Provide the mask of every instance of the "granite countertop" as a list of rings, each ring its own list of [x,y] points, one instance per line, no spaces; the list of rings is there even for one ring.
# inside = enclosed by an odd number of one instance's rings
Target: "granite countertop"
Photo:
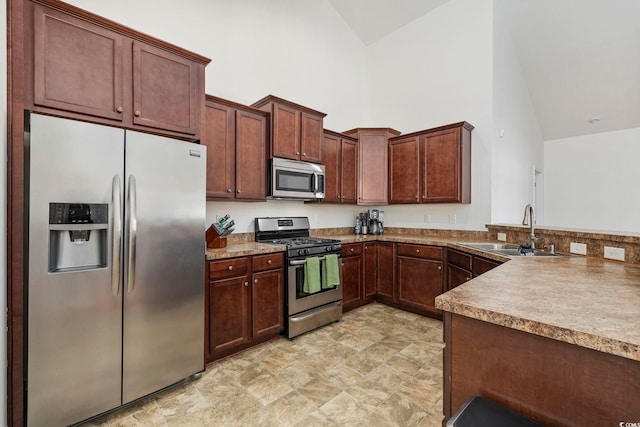
[[[322,237],[335,238],[344,244],[375,241],[421,244],[448,247],[503,262],[500,266],[437,297],[436,306],[445,311],[631,359],[640,361],[640,266],[624,263],[580,256],[511,258],[463,246],[456,243],[473,240],[458,238],[446,238],[420,235],[388,234],[377,236],[358,236],[351,234],[322,235]],[[285,251],[284,246],[251,242],[229,242],[228,247],[220,249],[207,249],[206,256],[210,260]]]
[[[527,259],[516,258],[436,298],[436,306],[442,310],[592,349],[640,361],[640,270],[638,266],[594,258],[576,257],[562,257],[538,258],[532,257]]]
[[[253,241],[242,241],[240,242],[229,242],[227,246],[228,247],[215,249],[207,248],[205,253],[206,255],[206,260],[213,260],[230,258],[244,256],[257,255],[278,252],[282,252],[286,251],[286,246],[281,245],[257,243]]]

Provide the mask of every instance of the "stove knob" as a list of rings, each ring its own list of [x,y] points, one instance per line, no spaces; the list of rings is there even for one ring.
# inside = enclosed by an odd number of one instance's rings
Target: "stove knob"
[[[328,246],[325,248],[327,252],[330,252],[332,250],[332,246]]]
[[[298,255],[302,255],[303,254],[303,250],[299,249],[297,251]]]
[[[308,255],[310,253],[309,249],[305,249],[304,252],[305,255]]]

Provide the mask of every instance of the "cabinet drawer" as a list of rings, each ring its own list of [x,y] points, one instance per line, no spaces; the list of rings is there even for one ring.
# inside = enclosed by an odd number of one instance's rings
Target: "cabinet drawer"
[[[284,264],[284,253],[273,253],[271,254],[261,255],[253,257],[253,272],[269,270],[280,268],[282,268]]]
[[[242,257],[240,258],[234,258],[215,261],[210,261],[209,266],[210,280],[229,277],[245,275],[249,272],[249,257]]]
[[[472,265],[473,259],[472,255],[454,250],[448,248],[447,253],[447,263],[454,265],[463,269],[471,271],[472,269]]]
[[[433,246],[416,245],[408,244],[397,244],[397,252],[398,256],[408,256],[420,258],[442,260],[443,256],[443,250],[441,247]]]
[[[347,257],[352,256],[361,255],[363,251],[363,245],[360,243],[355,243],[357,244],[352,244],[342,245],[341,251],[342,257]]]

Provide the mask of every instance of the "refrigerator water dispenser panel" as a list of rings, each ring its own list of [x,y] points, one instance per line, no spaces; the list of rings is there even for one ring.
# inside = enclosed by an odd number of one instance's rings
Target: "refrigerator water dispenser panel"
[[[108,221],[108,204],[76,203],[49,203],[49,272],[64,272],[97,268],[103,268],[107,266],[107,255],[108,245],[107,241]]]

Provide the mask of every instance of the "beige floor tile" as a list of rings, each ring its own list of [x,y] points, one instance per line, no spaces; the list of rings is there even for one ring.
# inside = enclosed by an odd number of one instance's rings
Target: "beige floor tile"
[[[243,426],[277,427],[352,426],[380,427],[393,426],[442,427],[442,322],[374,303],[346,313],[340,321],[296,337],[292,340],[282,337],[209,365],[199,380],[183,384],[87,424],[92,427],[149,426]]]

